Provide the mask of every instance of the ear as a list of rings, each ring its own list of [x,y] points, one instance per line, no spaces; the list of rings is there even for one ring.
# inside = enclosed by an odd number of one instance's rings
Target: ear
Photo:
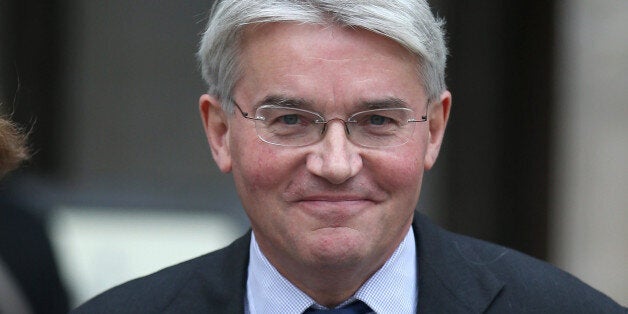
[[[424,165],[425,169],[428,170],[432,168],[436,162],[443,139],[452,103],[452,97],[450,91],[446,91],[441,94],[439,101],[433,104],[430,104],[428,115],[429,133],[428,143],[425,156]]]
[[[199,105],[200,113],[207,139],[210,146],[213,158],[220,170],[225,173],[231,172],[232,163],[228,137],[229,133],[229,126],[227,118],[228,114],[223,111],[220,101],[214,97],[206,94],[203,94],[199,100]]]

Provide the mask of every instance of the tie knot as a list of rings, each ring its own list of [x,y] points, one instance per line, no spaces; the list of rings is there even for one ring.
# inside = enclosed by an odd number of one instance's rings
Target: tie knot
[[[311,307],[302,313],[304,314],[365,314],[372,313],[372,310],[363,302],[357,299],[356,301],[337,309],[323,310],[315,309]]]

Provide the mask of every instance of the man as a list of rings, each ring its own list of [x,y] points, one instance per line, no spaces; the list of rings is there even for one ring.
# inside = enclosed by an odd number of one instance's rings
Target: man
[[[318,313],[327,309],[337,309],[327,313],[367,313],[584,312],[625,312],[618,304],[569,275],[546,264],[511,250],[446,232],[413,211],[418,201],[423,173],[436,162],[451,107],[451,96],[444,84],[446,50],[441,22],[434,18],[427,3],[418,0],[354,1],[295,0],[291,1],[230,0],[220,2],[214,9],[198,53],[210,92],[200,97],[200,111],[214,160],[223,173],[231,173],[253,230],[226,248],[114,288],[76,310],[81,313]]]

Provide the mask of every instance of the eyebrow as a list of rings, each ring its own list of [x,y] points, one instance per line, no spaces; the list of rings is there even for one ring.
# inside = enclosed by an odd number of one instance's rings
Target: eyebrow
[[[358,103],[358,108],[365,110],[377,109],[396,108],[408,108],[408,103],[401,98],[391,97],[387,97],[387,98],[371,100],[365,100]]]
[[[277,95],[269,95],[261,101],[257,103],[256,108],[266,105],[271,105],[289,107],[296,107],[300,108],[311,109],[314,107],[312,102],[306,100],[302,98],[293,98]]]

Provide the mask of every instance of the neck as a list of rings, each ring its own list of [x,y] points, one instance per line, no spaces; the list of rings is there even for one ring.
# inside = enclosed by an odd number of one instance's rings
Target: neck
[[[311,270],[307,272],[295,272],[296,276],[292,276],[287,273],[279,272],[301,290],[307,294],[319,304],[329,308],[333,308],[345,301],[355,294],[362,285],[385,263],[386,259],[374,265],[359,267],[345,268]]]

